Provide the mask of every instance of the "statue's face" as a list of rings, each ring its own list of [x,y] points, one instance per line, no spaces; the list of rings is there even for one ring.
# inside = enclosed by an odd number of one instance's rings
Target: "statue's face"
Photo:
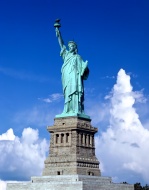
[[[72,43],[71,42],[68,46],[69,48],[69,52],[74,53],[72,52],[76,52],[76,45]]]

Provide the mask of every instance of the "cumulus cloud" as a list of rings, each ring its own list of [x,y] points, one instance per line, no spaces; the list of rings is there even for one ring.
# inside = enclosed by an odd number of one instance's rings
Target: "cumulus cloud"
[[[135,183],[137,179],[144,182],[149,183],[149,163],[147,158],[147,154],[149,149],[149,130],[144,127],[141,122],[134,106],[136,102],[144,102],[146,101],[143,95],[143,91],[137,92],[133,91],[133,88],[130,82],[130,76],[126,74],[122,68],[118,73],[117,77],[117,81],[113,88],[111,93],[107,96],[110,100],[111,105],[110,112],[110,124],[106,131],[100,136],[96,137],[97,150],[97,154],[102,164],[103,174],[112,176],[118,181],[126,181],[130,182]]]
[[[44,139],[40,139],[39,137],[38,130],[35,130],[31,128],[25,128],[22,133],[22,137],[15,136],[12,129],[10,129],[5,133],[1,135],[0,136],[0,176],[3,176],[3,180],[29,180],[31,175],[41,175],[42,170],[44,166],[44,161],[46,157],[46,153],[48,149],[48,142]],[[5,185],[5,183],[1,181],[1,185]]]
[[[15,138],[15,134],[14,136],[13,130],[11,127],[7,132],[1,135],[0,136],[0,140],[14,140]]]

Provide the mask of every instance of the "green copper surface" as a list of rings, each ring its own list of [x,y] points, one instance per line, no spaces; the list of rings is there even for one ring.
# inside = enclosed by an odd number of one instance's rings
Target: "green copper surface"
[[[63,64],[61,69],[62,77],[62,82],[64,98],[65,100],[64,105],[64,109],[61,115],[56,115],[56,117],[76,116],[86,118],[90,118],[90,117],[84,114],[84,87],[83,80],[87,80],[89,73],[88,65],[88,61],[83,61],[81,57],[77,52],[77,44],[71,40],[68,44],[68,51],[65,46],[59,29],[60,25],[60,23],[58,27],[55,23],[54,26],[56,31],[56,35],[58,38],[59,44],[61,48],[61,50],[60,54],[63,60]]]

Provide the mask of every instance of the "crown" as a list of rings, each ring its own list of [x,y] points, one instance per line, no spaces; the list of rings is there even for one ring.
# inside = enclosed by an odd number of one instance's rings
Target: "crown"
[[[70,41],[69,40],[68,45],[71,44],[73,44],[77,46],[77,45],[74,41]]]

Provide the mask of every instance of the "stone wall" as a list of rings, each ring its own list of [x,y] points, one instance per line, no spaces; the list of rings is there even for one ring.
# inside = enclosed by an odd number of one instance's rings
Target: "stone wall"
[[[15,183],[8,183],[7,188],[7,190],[59,190],[57,189],[66,190],[134,190],[134,186],[133,185],[125,184],[116,184],[112,183],[111,178],[109,177],[88,176],[78,175],[70,175],[66,176],[63,175],[59,176],[51,176],[33,177],[31,178],[31,182],[24,182],[13,184]]]
[[[48,132],[49,131],[51,135],[50,146],[50,150],[49,155],[45,161],[45,167],[43,171],[43,176],[50,175],[76,175],[74,174],[89,175],[100,176],[99,163],[95,155],[95,149],[94,136],[97,131],[97,128],[93,127],[91,124],[91,120],[89,119],[83,119],[76,117],[69,117],[65,118],[56,118],[53,126],[49,127],[48,128]]]

